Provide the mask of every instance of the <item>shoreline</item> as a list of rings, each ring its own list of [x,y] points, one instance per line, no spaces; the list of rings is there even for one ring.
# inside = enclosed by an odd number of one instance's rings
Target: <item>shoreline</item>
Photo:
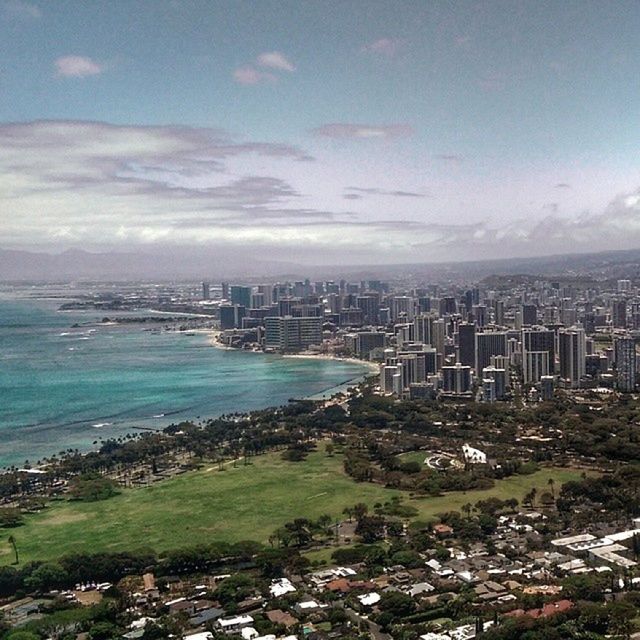
[[[373,374],[379,374],[379,365],[370,361],[361,360],[357,358],[345,356],[339,356],[321,353],[304,353],[306,352],[291,354],[269,353],[259,350],[259,351],[239,349],[221,344],[218,339],[223,332],[221,330],[197,329],[193,333],[206,333],[209,337],[209,343],[214,347],[226,351],[233,351],[245,353],[250,353],[266,355],[274,355],[282,358],[293,359],[311,359],[342,362],[362,366],[366,368]]]

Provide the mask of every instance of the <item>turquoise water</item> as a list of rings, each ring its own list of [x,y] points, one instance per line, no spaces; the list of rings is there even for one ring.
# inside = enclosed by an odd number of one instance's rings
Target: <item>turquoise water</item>
[[[98,323],[104,312],[58,312],[59,300],[6,299],[0,299],[0,465],[20,464],[27,460],[33,463],[43,457],[70,448],[89,449],[101,440],[148,428],[159,429],[174,421],[210,417],[236,411],[245,411],[286,403],[289,398],[310,396],[362,376],[366,368],[355,363],[287,358],[270,355],[221,350],[211,346],[205,333],[188,336],[173,332],[151,332],[138,325],[105,326]]]

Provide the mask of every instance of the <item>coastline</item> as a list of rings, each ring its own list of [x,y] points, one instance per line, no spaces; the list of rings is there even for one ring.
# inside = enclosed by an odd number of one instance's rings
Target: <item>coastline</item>
[[[246,353],[255,353],[265,355],[276,355],[282,358],[293,359],[309,359],[335,361],[358,365],[365,367],[373,374],[379,374],[379,365],[370,361],[361,360],[357,358],[331,355],[332,354],[312,353],[282,354],[268,354],[263,351],[245,350],[226,346],[220,343],[218,339],[223,332],[219,330],[201,329],[193,332],[206,333],[209,337],[209,343],[216,348],[227,351],[236,351]]]

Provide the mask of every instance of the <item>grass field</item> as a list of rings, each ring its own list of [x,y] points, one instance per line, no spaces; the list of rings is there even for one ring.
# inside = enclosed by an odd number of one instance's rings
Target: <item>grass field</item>
[[[321,450],[310,455],[306,461],[297,463],[283,461],[277,453],[254,458],[251,465],[228,466],[225,471],[219,471],[216,464],[145,488],[130,489],[111,499],[96,503],[59,502],[40,513],[27,516],[25,526],[5,531],[0,540],[0,563],[9,564],[13,558],[7,539],[9,532],[15,536],[22,562],[34,559],[52,559],[68,552],[133,550],[145,548],[158,551],[213,541],[267,540],[275,528],[296,517],[316,518],[325,513],[337,518],[345,507],[363,501],[371,507],[376,501],[385,501],[400,492],[372,484],[355,482],[343,473],[341,455],[329,457]],[[468,502],[473,503],[490,495],[521,498],[532,486],[546,490],[548,477],[553,477],[558,488],[566,480],[579,478],[580,471],[563,469],[546,469],[529,476],[517,476],[497,483],[492,490],[454,493],[435,498],[406,499],[420,511],[419,518],[429,518],[440,512],[459,508]]]

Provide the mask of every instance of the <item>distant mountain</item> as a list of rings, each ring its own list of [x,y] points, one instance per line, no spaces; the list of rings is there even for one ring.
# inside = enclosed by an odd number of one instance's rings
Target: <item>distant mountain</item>
[[[330,279],[349,278],[353,280],[375,279],[452,280],[480,280],[493,276],[509,275],[514,277],[539,276],[551,277],[608,279],[625,277],[640,278],[640,249],[537,257],[496,259],[482,261],[385,265],[378,264],[345,266],[307,265],[256,258],[250,250],[177,247],[165,247],[145,251],[111,252],[92,252],[76,249],[55,253],[0,249],[0,281],[113,280],[177,280],[243,278],[249,281],[259,281],[267,277],[271,279],[290,279],[308,277],[316,279]]]
[[[0,281],[46,281],[87,279],[107,281],[114,280],[168,279],[192,279],[196,278],[269,275],[292,271],[305,271],[302,267],[282,262],[253,259],[240,260],[236,252],[177,247],[147,252],[112,252],[96,253],[75,249],[68,250],[58,254],[0,249]]]

